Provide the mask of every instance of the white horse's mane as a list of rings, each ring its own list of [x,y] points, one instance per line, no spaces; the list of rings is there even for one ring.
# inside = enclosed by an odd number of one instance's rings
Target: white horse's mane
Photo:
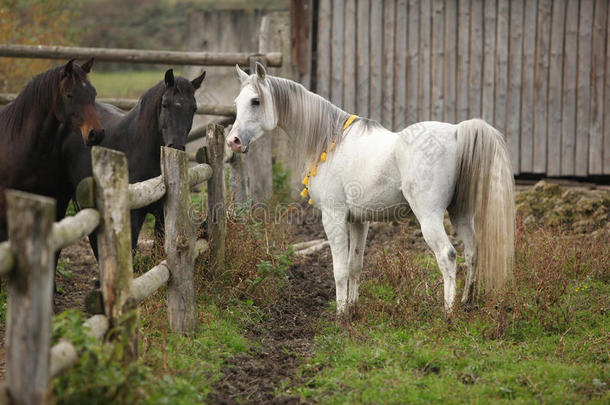
[[[293,150],[301,154],[297,159],[304,169],[317,160],[321,153],[327,150],[333,141],[337,146],[343,138],[343,125],[350,115],[322,97],[308,90],[300,84],[290,80],[266,75],[265,80],[269,87],[273,100],[273,107],[278,120],[278,126],[285,130],[295,144]],[[260,99],[260,104],[263,109],[270,108],[268,101],[263,99],[264,94],[259,79],[254,75],[242,85],[252,84]]]

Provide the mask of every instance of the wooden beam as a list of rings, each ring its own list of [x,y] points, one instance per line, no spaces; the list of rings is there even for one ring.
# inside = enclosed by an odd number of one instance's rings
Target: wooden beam
[[[212,168],[212,176],[208,182],[208,186],[207,191],[208,195],[207,222],[208,231],[211,247],[211,262],[215,269],[222,271],[225,266],[226,214],[226,196],[224,176],[224,150],[225,152],[224,132],[222,127],[211,124],[208,127],[207,137],[208,143],[208,160]]]
[[[0,57],[17,57],[51,59],[77,59],[82,60],[94,57],[96,61],[113,62],[145,63],[150,64],[179,65],[231,66],[238,64],[247,66],[250,57],[259,54],[245,53],[221,53],[199,52],[156,51],[133,49],[100,48],[55,46],[0,44]],[[282,53],[269,53],[264,55],[259,55],[268,61],[269,66],[278,67],[282,65]]]
[[[101,216],[101,223],[97,233],[99,257],[101,286],[104,304],[104,311],[109,320],[111,328],[114,332],[111,339],[120,337],[124,348],[123,356],[126,361],[136,358],[137,354],[136,326],[137,322],[137,314],[133,297],[133,274],[131,244],[130,214],[127,161],[123,153],[105,148],[94,146],[91,151],[92,159],[93,176],[96,184],[96,204]]]
[[[8,234],[12,251],[18,267],[11,274],[8,284],[8,305],[6,339],[6,377],[8,392],[14,404],[43,404],[48,389],[53,285],[53,267],[55,255],[52,243],[52,233],[55,216],[56,204],[53,199],[10,189],[6,194],[8,226]]]
[[[198,105],[195,113],[202,115],[213,115],[230,117],[234,117],[236,113],[235,105]],[[96,98],[96,102],[100,103],[109,104],[124,110],[131,110],[139,101],[138,99],[122,98],[102,98]],[[13,101],[17,96],[17,94],[11,93],[0,93],[0,105],[5,105]]]
[[[129,195],[130,209],[135,209],[147,206],[163,198],[166,192],[166,186],[162,175],[140,182],[129,185]]]
[[[190,195],[188,167],[188,157],[186,153],[169,147],[161,147],[161,168],[167,191],[164,202],[165,234],[165,249],[167,264],[172,276],[168,285],[168,317],[171,330],[178,333],[186,333],[195,331],[197,327],[196,305],[194,292],[195,226],[189,215],[190,201]]]
[[[170,275],[170,271],[165,260],[159,264],[140,276],[134,280],[134,298],[136,303],[140,303],[151,295],[168,282]]]
[[[100,213],[94,209],[88,208],[80,211],[74,216],[64,218],[60,222],[53,225],[52,238],[54,251],[57,251],[75,242],[84,236],[86,236],[93,232],[100,222]]]
[[[72,367],[78,359],[78,353],[72,343],[66,340],[61,340],[60,342],[51,348],[50,359],[50,377],[53,378]],[[94,315],[84,322],[83,327],[88,335],[100,340],[105,334],[109,327],[109,323],[107,317],[103,315]]]

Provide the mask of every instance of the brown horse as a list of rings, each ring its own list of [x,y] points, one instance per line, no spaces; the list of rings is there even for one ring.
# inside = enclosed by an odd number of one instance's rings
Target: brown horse
[[[55,196],[60,170],[59,154],[60,140],[57,132],[61,123],[80,133],[86,145],[98,144],[103,138],[104,132],[95,109],[95,101],[96,91],[86,77],[93,63],[92,59],[80,66],[70,61],[65,65],[53,68],[33,78],[15,100],[0,110],[0,241],[6,240],[6,214],[5,189],[12,188],[49,196]]]

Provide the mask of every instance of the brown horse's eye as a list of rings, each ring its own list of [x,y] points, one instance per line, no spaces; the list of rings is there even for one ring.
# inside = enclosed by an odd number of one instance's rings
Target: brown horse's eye
[[[66,97],[70,99],[73,98],[73,94],[69,93],[68,94],[67,92]]]

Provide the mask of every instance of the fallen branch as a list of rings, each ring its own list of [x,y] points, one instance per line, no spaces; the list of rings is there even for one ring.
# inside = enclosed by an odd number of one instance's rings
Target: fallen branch
[[[326,247],[327,246],[329,246],[329,242],[325,240],[325,241],[319,243],[309,247],[295,252],[296,255],[303,256],[309,255],[320,251]]]

